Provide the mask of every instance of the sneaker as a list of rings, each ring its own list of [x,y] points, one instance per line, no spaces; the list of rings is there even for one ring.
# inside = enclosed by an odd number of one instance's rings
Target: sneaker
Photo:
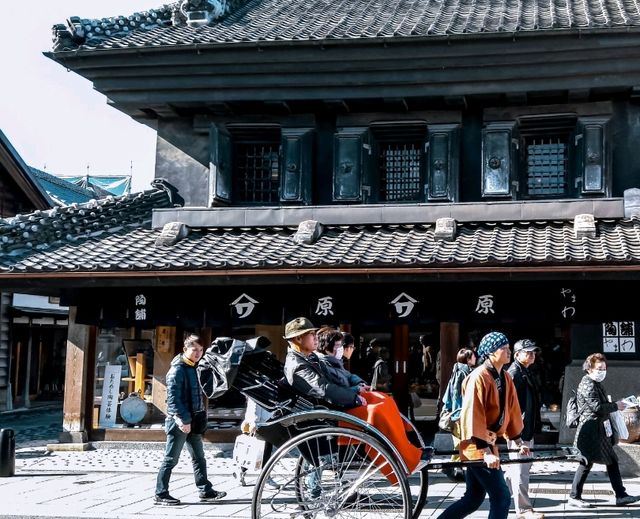
[[[272,488],[276,489],[280,489],[281,487],[281,485],[279,484],[270,477],[268,477],[266,481],[266,485]]]
[[[224,498],[227,494],[223,491],[217,491],[212,489],[212,490],[199,494],[199,498],[201,502],[208,502],[218,500]]]
[[[570,506],[578,508],[592,508],[593,506],[594,505],[580,498],[575,498],[569,497],[567,503]]]
[[[516,519],[544,519],[544,514],[539,512],[535,512],[535,511],[531,509],[532,510],[525,510],[521,512],[516,514]]]
[[[154,500],[155,505],[169,506],[175,506],[180,504],[180,500],[172,497],[168,493],[163,495],[155,495]]]
[[[634,503],[640,501],[640,496],[632,496],[626,495],[628,496],[618,497],[616,499],[616,506],[623,506]]]

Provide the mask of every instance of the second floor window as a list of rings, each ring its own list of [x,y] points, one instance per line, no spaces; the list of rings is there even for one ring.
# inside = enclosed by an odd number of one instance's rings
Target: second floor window
[[[242,203],[270,204],[280,202],[280,129],[275,127],[268,128],[232,130],[233,140],[233,163],[234,167],[233,182],[234,201]]]
[[[524,174],[522,179],[525,196],[533,198],[550,198],[567,196],[571,190],[570,181],[572,177],[570,167],[570,158],[571,140],[575,139],[576,117],[568,116],[545,119],[522,119],[519,126],[521,137],[523,169]]]
[[[426,135],[426,125],[416,125],[414,126],[374,127],[373,134],[377,145],[378,155],[377,167],[379,176],[380,188],[380,202],[389,202],[420,201],[423,196],[424,146]]]

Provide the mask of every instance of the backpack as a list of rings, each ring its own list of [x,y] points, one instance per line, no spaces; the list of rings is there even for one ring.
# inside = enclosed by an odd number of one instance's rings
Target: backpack
[[[580,410],[577,403],[577,395],[574,389],[573,396],[570,397],[567,403],[565,423],[568,428],[577,428],[579,421],[580,414]]]

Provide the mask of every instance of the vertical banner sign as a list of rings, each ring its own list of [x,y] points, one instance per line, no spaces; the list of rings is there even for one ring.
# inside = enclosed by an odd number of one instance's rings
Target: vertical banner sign
[[[603,339],[603,353],[636,353],[635,336],[635,321],[611,321],[603,323],[602,327]]]
[[[104,428],[114,427],[116,422],[117,406],[122,366],[120,365],[106,365],[105,370],[102,392],[102,400],[99,417],[99,427]]]

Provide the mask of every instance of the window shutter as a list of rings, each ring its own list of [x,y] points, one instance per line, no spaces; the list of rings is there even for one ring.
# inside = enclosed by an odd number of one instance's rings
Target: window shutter
[[[371,153],[371,147],[369,143],[369,133],[367,128],[349,128],[338,131],[334,138],[333,201],[366,201],[371,194],[371,187],[365,184],[368,173],[369,158]]]
[[[311,205],[311,193],[313,154],[313,129],[282,129],[282,151],[280,197],[281,202],[301,202],[306,205]]]
[[[435,201],[448,201],[453,202],[457,201],[458,195],[459,161],[459,127],[456,123],[446,125],[428,125],[427,161],[427,199]]]
[[[512,193],[512,179],[517,179],[516,162],[514,153],[515,121],[488,123],[482,131],[482,197],[510,197]]]
[[[608,152],[606,142],[606,138],[608,117],[582,117],[578,119],[578,124],[580,133],[576,135],[577,152],[579,168],[579,174],[577,178],[581,181],[581,194],[585,195],[594,194],[607,194],[608,173]]]
[[[231,204],[232,196],[232,139],[230,134],[223,125],[212,125],[210,133],[210,199],[213,204],[220,203]]]

